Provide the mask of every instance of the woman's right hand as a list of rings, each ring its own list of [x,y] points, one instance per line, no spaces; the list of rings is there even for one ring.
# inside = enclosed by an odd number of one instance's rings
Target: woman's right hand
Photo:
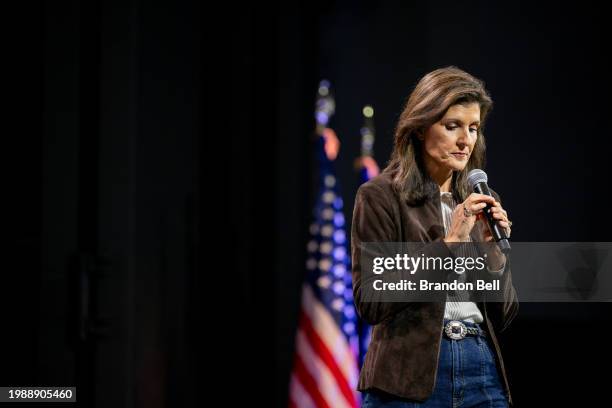
[[[481,213],[487,204],[494,206],[496,201],[494,197],[477,193],[473,193],[468,196],[464,202],[456,206],[453,212],[451,225],[447,234],[443,241],[448,242],[463,242],[468,241],[469,236],[477,220],[477,214]]]

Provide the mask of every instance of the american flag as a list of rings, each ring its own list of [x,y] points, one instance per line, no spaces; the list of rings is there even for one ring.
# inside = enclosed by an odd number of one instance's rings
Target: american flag
[[[329,84],[322,81],[317,102],[317,122],[320,127],[318,142],[320,170],[320,189],[314,211],[314,219],[310,227],[310,237],[307,247],[306,273],[303,286],[299,321],[295,344],[294,363],[290,381],[289,406],[302,408],[311,407],[359,407],[359,397],[357,393],[359,341],[357,329],[357,317],[353,301],[350,266],[350,256],[348,252],[343,205],[332,161],[337,151],[333,152],[335,134],[325,126],[333,111],[333,100],[329,94]]]

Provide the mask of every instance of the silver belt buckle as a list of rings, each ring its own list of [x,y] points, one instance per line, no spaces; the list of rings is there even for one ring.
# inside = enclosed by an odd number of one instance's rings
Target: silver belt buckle
[[[463,322],[459,321],[451,321],[446,324],[444,330],[449,339],[460,340],[466,337],[467,331],[467,327]]]

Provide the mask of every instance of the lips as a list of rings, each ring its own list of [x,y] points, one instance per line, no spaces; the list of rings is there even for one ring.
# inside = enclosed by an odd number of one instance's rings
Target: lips
[[[467,158],[467,153],[464,153],[456,152],[454,153],[450,153],[455,157],[461,159]]]

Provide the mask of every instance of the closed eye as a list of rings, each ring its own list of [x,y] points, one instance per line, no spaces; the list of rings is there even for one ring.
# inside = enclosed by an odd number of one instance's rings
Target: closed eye
[[[452,131],[458,128],[459,128],[459,126],[447,125],[446,124],[446,129],[450,131]],[[470,132],[476,133],[478,132],[478,128],[470,128]]]

